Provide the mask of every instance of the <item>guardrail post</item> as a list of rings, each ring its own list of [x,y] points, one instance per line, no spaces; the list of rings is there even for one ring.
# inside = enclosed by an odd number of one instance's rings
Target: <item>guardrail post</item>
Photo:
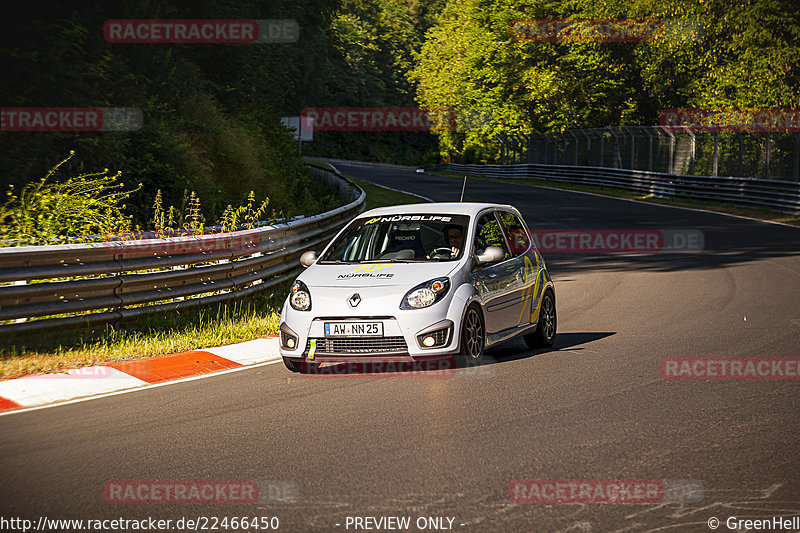
[[[568,132],[573,138],[575,142],[574,149],[574,165],[578,167],[578,154],[579,150],[578,139],[574,132],[571,130],[567,130],[567,134]]]
[[[590,158],[591,150],[591,139],[586,130],[583,129],[579,130],[586,138],[587,142],[587,146],[586,157],[587,165],[590,165],[589,156]]]
[[[674,174],[674,155],[675,137],[673,133],[669,129],[662,127],[662,131],[667,134],[670,139],[669,150],[669,157],[668,174]]]
[[[604,164],[604,152],[605,138],[604,133],[601,129],[599,136],[600,134],[600,163],[598,166],[602,167],[606,166]]]
[[[531,160],[531,155],[532,141],[533,135],[532,133],[527,135],[527,144],[526,161],[529,165],[532,161]]]
[[[688,173],[691,175],[694,175],[695,162],[696,154],[696,136],[687,125],[683,127],[684,132],[688,134],[691,140],[690,143],[691,149],[689,167]]]
[[[614,138],[614,153],[613,157],[614,159],[613,164],[613,168],[622,168],[621,156],[620,152],[619,139],[618,135],[614,132],[610,126],[606,127],[606,128],[611,134]]]
[[[648,139],[649,146],[648,165],[648,170],[652,172],[653,170],[653,141],[654,137],[649,128],[644,126],[640,126],[641,130],[647,135]]]
[[[626,126],[625,125],[624,131],[628,132],[631,136],[630,162],[630,169],[635,169],[635,134],[632,132],[636,129]]]
[[[718,132],[714,131],[713,134],[714,146],[713,157],[712,176],[718,176]]]
[[[795,133],[794,136],[795,140],[794,161],[794,175],[795,181],[800,182],[800,133]]]
[[[564,133],[563,129],[562,131],[558,132],[563,148],[563,153],[565,159],[567,157],[568,145],[567,141],[564,134]]]
[[[540,141],[542,144],[542,164],[547,164],[548,158],[547,154],[548,148],[548,139],[546,135],[547,134],[541,134],[540,137]]]
[[[738,177],[743,177],[743,135],[740,131],[737,135],[738,141]]]
[[[766,179],[770,180],[770,157],[771,139],[771,135],[768,131],[765,135],[765,169]]]

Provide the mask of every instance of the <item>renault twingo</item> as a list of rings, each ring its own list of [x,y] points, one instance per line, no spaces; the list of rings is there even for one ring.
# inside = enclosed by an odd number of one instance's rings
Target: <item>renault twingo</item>
[[[481,362],[486,348],[522,335],[529,347],[552,346],[556,336],[556,304],[554,283],[519,211],[508,205],[473,203],[427,203],[378,208],[361,214],[338,233],[319,255],[312,251],[304,253],[299,261],[308,268],[296,279],[282,309],[280,327],[280,352],[288,369],[298,373],[304,364],[313,366],[326,362],[381,360],[413,361],[459,354],[473,364]]]

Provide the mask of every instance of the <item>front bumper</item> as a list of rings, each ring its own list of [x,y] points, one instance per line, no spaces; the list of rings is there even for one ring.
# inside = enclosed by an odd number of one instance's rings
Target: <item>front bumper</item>
[[[452,297],[446,298],[426,309],[402,310],[395,306],[392,314],[373,314],[378,308],[360,310],[369,313],[358,313],[344,307],[333,310],[336,314],[323,316],[319,313],[297,311],[285,304],[281,315],[280,352],[283,357],[295,360],[334,361],[351,361],[384,360],[409,361],[439,358],[457,353],[460,328],[462,302]],[[351,321],[381,322],[383,326],[383,336],[365,336],[343,337],[325,336],[325,322],[347,322]],[[389,309],[383,305],[383,312]]]

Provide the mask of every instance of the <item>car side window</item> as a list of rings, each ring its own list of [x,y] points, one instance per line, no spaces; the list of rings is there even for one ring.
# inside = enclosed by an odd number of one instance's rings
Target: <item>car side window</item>
[[[530,238],[524,226],[517,216],[509,212],[503,211],[497,213],[508,238],[511,254],[515,257],[527,251],[530,246]]]
[[[508,259],[511,255],[506,244],[499,224],[493,213],[489,213],[484,215],[478,220],[476,228],[476,235],[474,245],[475,255],[481,255],[487,246],[495,246],[501,248],[504,252],[504,259]]]

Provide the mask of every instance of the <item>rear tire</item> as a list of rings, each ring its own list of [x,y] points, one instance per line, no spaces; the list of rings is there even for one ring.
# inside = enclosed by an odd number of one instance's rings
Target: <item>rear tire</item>
[[[478,364],[483,360],[485,347],[485,328],[483,318],[479,308],[475,305],[471,305],[466,312],[462,325],[461,332],[461,355],[467,363]]]
[[[557,318],[555,303],[555,299],[552,292],[548,289],[544,293],[539,316],[537,328],[535,332],[522,336],[528,347],[533,349],[545,347],[550,347],[554,344],[556,336]]]

